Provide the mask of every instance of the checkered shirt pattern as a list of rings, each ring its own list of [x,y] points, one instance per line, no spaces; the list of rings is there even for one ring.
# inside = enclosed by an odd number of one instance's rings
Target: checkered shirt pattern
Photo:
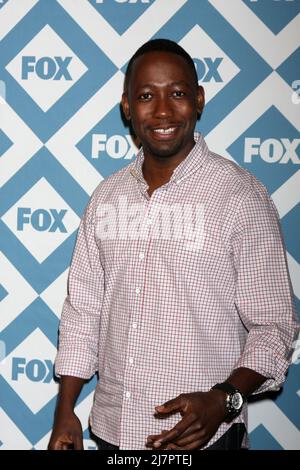
[[[177,166],[168,182],[154,191],[150,198],[142,170],[144,156],[141,149],[135,161],[100,183],[91,198],[80,225],[69,275],[68,294],[64,304],[60,325],[59,350],[56,359],[56,374],[75,376],[88,379],[98,370],[99,375],[90,420],[93,432],[103,439],[124,449],[146,449],[145,443],[147,435],[160,433],[162,429],[171,429],[181,417],[178,413],[162,420],[154,416],[154,407],[182,393],[209,390],[214,384],[225,380],[236,367],[248,367],[269,378],[258,392],[279,388],[284,381],[291,356],[291,348],[299,330],[276,209],[265,189],[252,175],[232,162],[209,151],[201,134],[195,133],[196,143],[189,155]],[[181,207],[202,207],[203,240],[198,249],[189,249],[187,239],[158,236],[157,207],[175,207],[176,203]],[[124,203],[132,208],[139,207],[141,224],[135,224],[135,215],[124,220]],[[122,236],[126,223],[131,224],[131,235],[147,227],[147,237]],[[231,425],[224,422],[205,447],[215,442]],[[247,423],[247,405],[234,421]],[[109,229],[114,236],[103,238],[103,223]],[[194,212],[190,222],[190,229],[194,230],[197,220]],[[178,212],[174,211],[174,228],[177,223]]]

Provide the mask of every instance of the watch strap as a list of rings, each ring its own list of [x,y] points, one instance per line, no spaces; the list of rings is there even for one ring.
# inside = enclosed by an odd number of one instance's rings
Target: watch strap
[[[243,395],[240,390],[229,383],[227,382],[221,382],[223,383],[218,383],[214,385],[211,389],[218,389],[223,391],[229,394],[237,393],[237,392],[241,394],[244,399]]]

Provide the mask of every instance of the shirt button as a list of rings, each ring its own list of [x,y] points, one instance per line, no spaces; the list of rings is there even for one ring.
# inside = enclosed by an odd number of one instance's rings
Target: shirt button
[[[141,290],[138,286],[135,290],[136,294],[138,294],[142,291]]]
[[[145,256],[144,253],[140,253],[139,255],[139,259],[142,260],[143,260]]]
[[[134,360],[131,356],[129,359],[129,363],[132,364],[133,364]]]
[[[131,394],[128,390],[125,394],[126,398],[130,398]]]
[[[132,328],[136,329],[137,327],[137,323],[135,322],[132,323]]]

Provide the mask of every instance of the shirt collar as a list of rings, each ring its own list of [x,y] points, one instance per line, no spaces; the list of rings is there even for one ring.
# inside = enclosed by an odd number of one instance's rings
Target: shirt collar
[[[194,146],[188,155],[175,169],[170,179],[169,183],[174,182],[178,184],[184,179],[188,177],[196,171],[199,167],[203,166],[208,154],[208,148],[203,137],[200,133],[196,132],[194,134],[195,144]],[[147,185],[147,183],[144,178],[142,168],[144,157],[143,149],[141,148],[138,153],[135,161],[130,169],[130,173],[138,180]]]

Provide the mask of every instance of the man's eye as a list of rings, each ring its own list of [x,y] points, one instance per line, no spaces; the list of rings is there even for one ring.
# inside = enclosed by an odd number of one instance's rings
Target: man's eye
[[[182,91],[176,91],[174,92],[173,93],[173,97],[174,95],[177,99],[177,97],[181,97],[185,96],[185,93]]]
[[[144,101],[148,101],[152,97],[151,93],[144,93],[139,96],[139,100]]]

